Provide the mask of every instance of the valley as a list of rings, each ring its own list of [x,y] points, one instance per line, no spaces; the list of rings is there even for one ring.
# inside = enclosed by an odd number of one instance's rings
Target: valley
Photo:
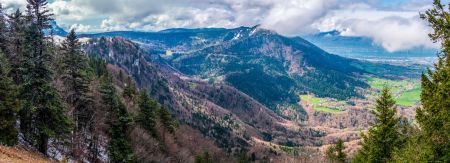
[[[147,77],[145,69],[141,64],[130,65],[136,58],[116,59],[122,57],[120,51],[127,51],[120,48],[123,43],[135,46],[144,56],[145,61],[151,63],[167,82],[170,89],[169,98],[188,102],[179,106],[157,93],[151,96],[176,110],[177,116],[213,138],[223,148],[233,149],[237,146],[231,141],[223,141],[221,136],[217,134],[220,130],[205,130],[205,123],[216,123],[227,132],[235,134],[237,142],[245,140],[245,147],[267,154],[275,151],[283,153],[290,157],[299,158],[309,155],[315,155],[340,138],[352,146],[348,148],[350,154],[358,149],[359,135],[367,129],[374,120],[370,112],[374,107],[375,99],[384,85],[390,86],[398,104],[398,114],[412,121],[420,94],[419,74],[427,66],[405,63],[378,62],[345,58],[328,53],[300,38],[287,38],[271,31],[254,27],[243,27],[234,29],[181,29],[150,33],[119,32],[100,33],[86,36],[95,42],[105,38],[114,38],[105,42],[116,47],[113,53],[116,58],[110,58],[108,54],[99,55],[113,63],[127,67],[142,87],[146,87],[150,90],[157,90],[159,86],[151,84],[153,79]],[[86,43],[88,54],[96,53],[101,44]],[[125,38],[119,45],[113,40],[118,36]],[[271,117],[271,122],[260,123],[263,117]],[[243,102],[236,93],[246,97],[249,102]],[[210,102],[222,109],[217,110]],[[262,117],[251,117],[252,113]],[[199,108],[200,103],[206,104]]]
[[[314,162],[346,163],[385,162],[450,162],[450,99],[450,52],[449,9],[438,0],[431,5],[427,2],[393,1],[280,1],[272,0],[226,1],[173,1],[161,3],[154,1],[128,1],[30,0],[22,1],[0,0],[0,162],[137,163],[155,162],[168,163],[271,163]]]

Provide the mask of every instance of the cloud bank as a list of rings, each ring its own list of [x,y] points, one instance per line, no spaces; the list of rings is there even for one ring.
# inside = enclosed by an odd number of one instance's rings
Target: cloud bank
[[[186,28],[219,27],[232,28],[242,26],[253,26],[259,24],[263,27],[287,36],[305,35],[321,31],[338,30],[347,36],[363,36],[372,38],[375,42],[391,52],[411,49],[417,47],[435,47],[426,35],[431,31],[427,24],[418,18],[419,12],[425,10],[430,7],[431,1],[421,0],[297,0],[162,0],[51,0],[49,6],[55,14],[57,21],[66,28],[75,28],[82,32],[92,32],[124,30],[156,31],[171,28]],[[25,5],[25,0],[0,0],[0,2],[11,8]]]

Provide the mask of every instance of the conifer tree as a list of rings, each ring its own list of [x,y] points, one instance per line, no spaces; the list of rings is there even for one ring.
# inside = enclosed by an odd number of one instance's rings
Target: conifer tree
[[[89,65],[92,69],[94,74],[98,77],[101,77],[107,74],[107,63],[103,60],[98,58],[92,57],[90,57],[89,60]]]
[[[135,85],[130,76],[127,77],[126,85],[124,89],[123,96],[130,99],[134,98],[135,94],[137,94],[137,89]],[[121,70],[120,72],[122,72]]]
[[[15,12],[10,15],[8,15],[8,22],[9,28],[8,35],[9,45],[8,50],[9,48],[9,54],[7,54],[9,60],[11,65],[11,70],[10,75],[14,80],[16,84],[22,84],[23,80],[21,69],[22,64],[20,63],[23,63],[23,54],[25,34],[25,22],[24,17],[20,11],[18,8]]]
[[[2,4],[0,2],[0,51],[5,52],[3,53],[8,53],[8,46],[7,33],[8,33],[6,17]]]
[[[18,98],[17,89],[12,79],[8,76],[9,72],[9,65],[7,60],[4,54],[0,51],[0,145],[5,145],[12,146],[17,144],[18,140],[18,131],[16,128],[16,121],[17,113],[19,109],[19,104]]]
[[[205,153],[196,156],[195,159],[195,163],[213,163],[214,161],[213,159],[209,153],[210,152],[203,152]]]
[[[375,116],[375,124],[371,127],[366,135],[362,134],[363,143],[362,148],[355,157],[354,162],[388,162],[391,158],[394,151],[399,145],[399,132],[397,127],[399,120],[395,115],[396,113],[395,102],[390,92],[389,88],[386,87],[382,89],[380,97],[376,101],[376,106],[373,112]]]
[[[127,111],[125,106],[119,99],[116,92],[115,88],[112,83],[112,78],[108,75],[102,77],[101,82],[101,86],[100,91],[102,94],[102,101],[105,106],[111,113],[111,117],[109,122],[110,126],[109,133],[111,139],[109,143],[108,149],[110,161],[114,163],[135,162],[135,158],[128,137],[128,130],[131,126],[132,120]]]
[[[25,137],[23,138],[33,145],[37,147],[39,151],[45,154],[47,153],[49,139],[63,139],[69,135],[71,129],[70,121],[65,114],[65,108],[58,92],[52,85],[53,75],[49,65],[52,61],[52,57],[47,49],[48,43],[45,39],[43,30],[49,28],[49,22],[52,16],[46,8],[47,2],[44,0],[28,0],[26,20],[27,24],[24,43],[23,62],[20,66],[23,70],[23,78],[24,82],[21,87],[20,96],[25,102],[23,107],[20,112],[20,128]]]
[[[81,47],[75,32],[73,29],[66,38],[66,40],[62,43],[63,61],[63,74],[62,78],[65,86],[67,89],[67,100],[74,108],[73,110],[74,118],[77,128],[84,128],[88,125],[92,115],[93,115],[93,98],[91,95],[91,91],[89,87],[91,80],[88,75],[89,68],[88,59],[81,50]]]
[[[165,128],[169,131],[169,133],[173,134],[175,132],[175,128],[176,128],[175,124],[170,113],[165,107],[161,107],[158,111],[161,122]]]
[[[344,145],[344,141],[341,139],[339,139],[337,143],[338,144],[332,145],[328,148],[326,152],[327,158],[331,160],[332,161],[343,163],[346,162],[347,156],[344,151],[345,147]]]
[[[422,87],[421,100],[422,107],[416,110],[417,111],[416,118],[422,131],[419,138],[423,149],[420,154],[423,162],[450,162],[450,80],[450,13],[448,8],[444,5],[442,5],[440,0],[434,0],[433,7],[420,16],[429,22],[430,26],[434,29],[433,33],[429,34],[430,38],[435,42],[440,42],[442,47],[442,51],[439,55],[437,65],[436,63],[434,72],[429,69],[427,75],[423,74],[421,82]]]
[[[251,162],[251,158],[249,157],[245,151],[241,151],[241,153],[239,155],[238,162],[241,163],[249,163]]]
[[[147,91],[143,90],[140,93],[138,101],[140,112],[137,118],[137,122],[141,124],[142,127],[148,131],[151,135],[155,137],[157,136],[155,126],[155,112],[157,111],[158,107],[157,103],[149,98],[148,95]]]
[[[94,101],[90,87],[91,79],[88,73],[90,70],[87,56],[83,54],[80,43],[74,30],[71,30],[61,45],[62,57],[62,80],[65,87],[66,101],[71,107],[71,115],[75,124],[74,132],[71,138],[74,150],[82,150],[86,144],[90,144],[95,143],[93,139],[96,136],[94,130],[93,117],[95,113],[94,106]],[[73,157],[78,157],[75,152]],[[97,149],[91,149],[95,151]]]

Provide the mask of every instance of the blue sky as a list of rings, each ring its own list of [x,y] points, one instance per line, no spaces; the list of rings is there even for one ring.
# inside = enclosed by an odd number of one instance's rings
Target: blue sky
[[[427,36],[430,30],[426,23],[419,18],[419,13],[431,7],[432,0],[49,0],[49,8],[54,11],[57,22],[66,29],[75,28],[80,32],[96,32],[120,30],[157,31],[169,28],[190,28],[219,27],[232,28],[242,26],[253,26],[259,24],[264,28],[273,30],[284,35],[295,36],[333,30],[341,31],[343,35],[352,36],[362,36],[369,37],[389,51],[405,50],[420,46],[436,46],[430,42]],[[22,7],[26,4],[26,0],[0,0],[5,6],[11,10],[18,7]]]

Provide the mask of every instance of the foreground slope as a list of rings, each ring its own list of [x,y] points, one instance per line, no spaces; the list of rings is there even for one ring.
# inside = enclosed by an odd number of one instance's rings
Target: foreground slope
[[[9,163],[31,163],[29,162],[38,163],[50,163],[54,161],[52,161],[37,153],[23,148],[17,147],[10,147],[0,146],[0,162]]]

